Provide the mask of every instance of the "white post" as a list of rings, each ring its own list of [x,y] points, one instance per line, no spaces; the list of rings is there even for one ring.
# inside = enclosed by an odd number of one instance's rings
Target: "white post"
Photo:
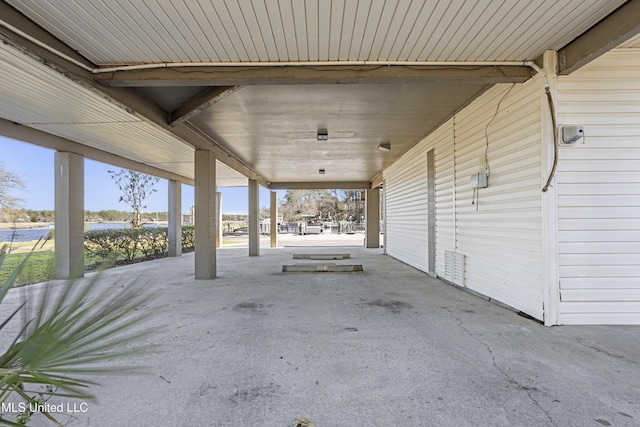
[[[195,150],[195,215],[196,219],[195,226],[195,279],[214,279],[217,273],[216,268],[216,237],[217,233],[216,226],[216,158],[214,153],[208,150]]]
[[[174,180],[168,180],[168,253],[169,257],[174,257],[181,256],[182,252],[182,229],[181,206],[181,182]]]
[[[61,279],[70,279],[84,276],[84,157],[75,153],[65,152],[56,152],[54,157],[55,167],[55,234],[54,238],[55,256],[55,277]]]
[[[278,247],[278,219],[277,198],[277,194],[275,191],[271,191],[270,196],[270,247]]]
[[[365,245],[366,248],[380,248],[380,229],[379,225],[380,215],[380,193],[379,188],[374,188],[365,190],[365,218],[366,222]]]
[[[248,189],[249,197],[248,204],[249,210],[248,217],[249,225],[248,223],[249,241],[249,256],[260,256],[259,237],[259,188],[257,180],[249,179],[249,185]]]
[[[543,208],[543,262],[544,268],[543,277],[544,325],[549,326],[558,324],[560,292],[557,262],[558,258],[557,237],[558,221],[557,214],[557,194],[554,180],[545,193],[541,193]],[[554,129],[546,93],[542,92],[542,122],[543,126],[542,139],[542,150],[543,176],[540,181],[542,186],[552,168],[554,152]],[[543,53],[544,70],[549,85],[553,102],[557,105],[557,52],[550,50]]]
[[[222,192],[216,192],[216,226],[217,230],[216,237],[216,248],[220,248],[222,244],[223,236],[222,210],[221,208],[222,200]]]

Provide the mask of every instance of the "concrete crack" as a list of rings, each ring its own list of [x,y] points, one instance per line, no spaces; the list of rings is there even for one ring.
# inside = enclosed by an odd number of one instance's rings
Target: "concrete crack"
[[[587,348],[610,357],[632,364],[638,364],[638,361],[629,359],[624,356],[610,352],[606,350],[602,349],[595,345],[590,345],[585,343],[579,339],[575,339],[575,342]]]
[[[475,340],[484,346],[489,354],[492,356],[492,364],[497,371],[501,373],[508,383],[513,384],[517,389],[525,391],[528,397],[541,412],[545,414],[552,426],[558,426],[550,415],[533,396],[531,392],[536,392],[541,391],[534,387],[529,387],[522,384],[515,379],[497,364],[495,356],[490,346],[476,335],[474,334],[463,325],[462,319],[456,316],[453,310],[448,307],[441,307],[444,309],[450,314],[452,318],[458,322],[458,327]]]
[[[531,391],[540,391],[536,388],[528,388],[524,386],[522,386],[518,383],[516,381],[516,384],[518,384],[520,388],[525,390],[529,398],[540,411],[543,412],[549,421],[553,426],[557,426],[550,414],[549,414],[547,410],[545,410],[533,396]],[[494,362],[494,367],[495,365],[495,360]]]

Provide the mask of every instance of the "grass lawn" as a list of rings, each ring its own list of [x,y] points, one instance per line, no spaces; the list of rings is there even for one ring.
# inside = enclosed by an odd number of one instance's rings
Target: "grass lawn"
[[[24,242],[0,243],[0,246],[5,245],[10,246],[11,250],[11,253],[27,253],[33,251],[53,251],[55,244],[53,240],[48,240],[44,241],[30,241]]]
[[[3,284],[27,257],[29,258],[23,269],[17,279],[15,285],[21,286],[33,283],[45,282],[54,278],[54,251],[40,251],[29,254],[28,252],[7,254],[3,264],[0,267],[0,284]]]
[[[11,253],[6,254],[4,262],[0,267],[0,285],[4,284],[11,275],[26,258],[29,258],[26,264],[15,282],[15,286],[21,286],[53,280],[55,275],[54,262],[54,242],[51,240],[37,243],[35,241],[29,242],[13,242],[11,245]],[[89,271],[97,269],[108,268],[120,264],[126,264],[131,263],[121,260],[111,260],[105,259],[89,251],[85,251],[85,269]],[[235,246],[243,243],[236,240],[223,240],[222,244],[225,245]],[[141,251],[136,257],[135,263],[145,260]],[[184,250],[185,253],[190,250]]]

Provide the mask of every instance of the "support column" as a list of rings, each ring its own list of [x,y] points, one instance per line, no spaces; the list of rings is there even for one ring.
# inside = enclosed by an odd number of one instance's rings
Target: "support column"
[[[59,279],[72,279],[84,276],[84,157],[75,153],[63,152],[56,152],[54,157],[55,167],[55,235],[54,239],[55,255],[55,277]]]
[[[216,226],[217,230],[216,239],[216,248],[220,248],[222,244],[223,237],[223,232],[222,211],[221,207],[222,201],[222,192],[216,192]]]
[[[386,210],[387,204],[387,198],[386,183],[383,179],[382,188],[381,186],[382,195],[381,200],[382,198],[382,211],[383,229],[381,230],[383,233],[383,239],[382,243],[383,247],[383,254],[387,256],[387,208]]]
[[[275,191],[271,191],[270,196],[270,247],[278,247],[278,219],[277,198],[277,194]]]
[[[168,257],[174,257],[181,256],[182,252],[182,229],[181,206],[181,182],[174,180],[169,180],[168,183]]]
[[[259,186],[257,180],[249,179],[248,191],[249,195],[248,206],[249,210],[248,214],[249,250],[249,256],[260,256],[259,237]]]
[[[216,268],[216,237],[217,233],[216,226],[216,158],[214,153],[208,150],[195,150],[195,247],[195,278],[199,280],[215,279],[217,273]]]
[[[542,192],[543,225],[543,258],[544,262],[543,283],[544,324],[548,326],[557,325],[559,321],[560,288],[558,272],[558,243],[557,236],[558,224],[557,187],[554,180],[546,192]],[[540,182],[545,182],[553,166],[554,150],[556,149],[554,139],[554,127],[547,96],[541,88],[541,105],[543,131],[542,136],[542,153],[543,175]],[[552,100],[557,106],[557,52],[550,50],[543,53],[543,65]],[[545,85],[544,79],[539,85]]]
[[[380,237],[379,239],[380,231],[379,223],[380,217],[380,192],[378,187],[373,189],[369,189],[365,191],[365,216],[366,222],[365,245],[366,248],[380,248]]]

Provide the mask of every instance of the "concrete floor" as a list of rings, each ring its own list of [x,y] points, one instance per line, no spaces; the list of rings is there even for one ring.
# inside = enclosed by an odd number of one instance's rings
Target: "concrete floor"
[[[284,248],[269,249],[263,244],[261,257],[248,258],[246,247],[229,247],[218,250],[219,278],[209,281],[193,281],[193,254],[109,270],[103,277],[105,286],[141,280],[162,293],[153,304],[164,307],[156,322],[167,325],[164,331],[146,340],[159,346],[158,351],[130,358],[130,365],[148,367],[147,375],[99,377],[98,403],[88,402],[86,412],[60,417],[68,426],[287,426],[299,416],[308,416],[319,426],[640,426],[640,327],[545,327],[504,308],[436,280],[373,249],[362,249],[362,235],[352,240],[336,242],[342,247],[308,247],[330,241],[329,237],[296,236],[288,239]],[[316,261],[292,260],[292,253],[351,253],[353,259],[334,262],[363,264],[363,273],[281,273],[281,265]],[[51,425],[39,417],[32,425]]]

